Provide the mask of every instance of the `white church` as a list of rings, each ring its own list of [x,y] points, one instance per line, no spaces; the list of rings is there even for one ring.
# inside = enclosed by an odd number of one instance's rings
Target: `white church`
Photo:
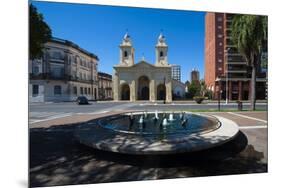
[[[155,48],[156,60],[154,64],[151,64],[145,61],[143,57],[138,63],[135,63],[134,56],[134,50],[131,38],[127,32],[123,38],[122,42],[119,46],[120,50],[120,59],[119,64],[114,66],[113,84],[114,100],[117,101],[123,100],[136,101],[141,100],[154,102],[158,100],[164,100],[167,102],[172,102],[172,98],[173,94],[179,96],[184,96],[185,90],[185,85],[182,83],[171,78],[171,66],[168,62],[168,46],[166,43],[165,37],[161,33],[159,36]]]

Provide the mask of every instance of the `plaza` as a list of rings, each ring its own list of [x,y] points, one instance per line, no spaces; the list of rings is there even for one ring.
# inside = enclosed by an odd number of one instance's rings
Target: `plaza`
[[[30,181],[32,186],[45,186],[74,184],[97,183],[128,181],[191,177],[236,174],[242,174],[267,172],[267,117],[266,106],[265,102],[261,102],[256,106],[262,111],[236,111],[237,104],[230,104],[223,107],[229,112],[218,112],[214,103],[202,104],[200,111],[200,105],[194,103],[184,104],[158,104],[154,103],[102,102],[98,103],[94,102],[90,105],[74,109],[69,107],[76,105],[73,103],[60,103],[32,104],[30,107],[30,126],[30,150],[35,152],[30,153]],[[79,125],[91,120],[109,115],[128,111],[155,110],[156,108],[164,110],[183,109],[197,109],[201,114],[218,115],[236,122],[239,126],[240,131],[237,137],[233,141],[218,147],[209,150],[191,154],[186,154],[170,156],[153,156],[155,157],[132,156],[109,152],[105,152],[81,145],[77,141],[74,136],[75,131]],[[57,112],[53,117],[44,115]],[[247,103],[244,108],[247,109]]]

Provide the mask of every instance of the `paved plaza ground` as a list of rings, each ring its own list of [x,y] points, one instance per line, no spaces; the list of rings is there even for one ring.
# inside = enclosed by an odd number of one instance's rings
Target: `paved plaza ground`
[[[97,103],[87,106],[79,106],[75,109],[73,103],[57,104],[30,104],[30,186],[45,186],[96,183],[128,181],[189,177],[254,173],[267,172],[267,163],[268,159],[267,146],[267,111],[244,111],[240,112],[231,110],[228,112],[199,112],[206,114],[215,114],[229,119],[234,121],[239,125],[240,131],[237,137],[230,142],[221,146],[205,151],[198,152],[191,154],[184,154],[172,155],[163,157],[159,156],[131,156],[98,151],[79,144],[74,136],[74,132],[77,126],[81,123],[110,114],[134,110],[141,110],[145,109],[154,110],[156,105],[158,110],[165,109],[173,110],[179,108],[183,110],[188,108],[197,109],[202,109],[195,104],[190,104],[182,105],[172,104],[166,105],[146,103],[121,103],[116,104],[110,103]],[[202,108],[209,109],[216,108],[211,104],[203,104]],[[229,104],[226,109],[232,109],[236,108],[235,104]],[[266,105],[260,103],[257,108],[266,109]],[[52,109],[55,115],[45,116],[48,113],[52,113]]]

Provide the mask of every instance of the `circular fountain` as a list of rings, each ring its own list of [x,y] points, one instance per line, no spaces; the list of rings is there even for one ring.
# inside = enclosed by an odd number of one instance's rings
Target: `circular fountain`
[[[239,130],[237,125],[234,122],[219,116],[210,116],[185,112],[146,112],[134,112],[112,115],[88,122],[79,126],[76,132],[76,136],[80,143],[87,145],[96,149],[127,154],[155,155],[164,154],[173,154],[197,151],[206,149],[221,145],[233,139],[237,134]]]

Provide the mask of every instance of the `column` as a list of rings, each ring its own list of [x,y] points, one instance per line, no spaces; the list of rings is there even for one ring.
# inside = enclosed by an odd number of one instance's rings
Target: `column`
[[[119,101],[119,97],[120,99],[119,94],[119,84],[120,86],[119,81],[119,76],[117,72],[116,71],[114,75],[113,86],[113,95],[114,101]]]
[[[238,100],[241,101],[242,99],[242,81],[239,81],[239,87],[238,92],[239,92],[238,96]]]
[[[172,102],[172,84],[170,78],[166,84],[166,102]]]
[[[130,86],[130,101],[133,102],[136,100],[136,81],[134,80],[132,80]]]
[[[150,96],[150,100],[151,102],[155,102],[155,81],[156,80],[152,79],[151,78],[149,86]]]

